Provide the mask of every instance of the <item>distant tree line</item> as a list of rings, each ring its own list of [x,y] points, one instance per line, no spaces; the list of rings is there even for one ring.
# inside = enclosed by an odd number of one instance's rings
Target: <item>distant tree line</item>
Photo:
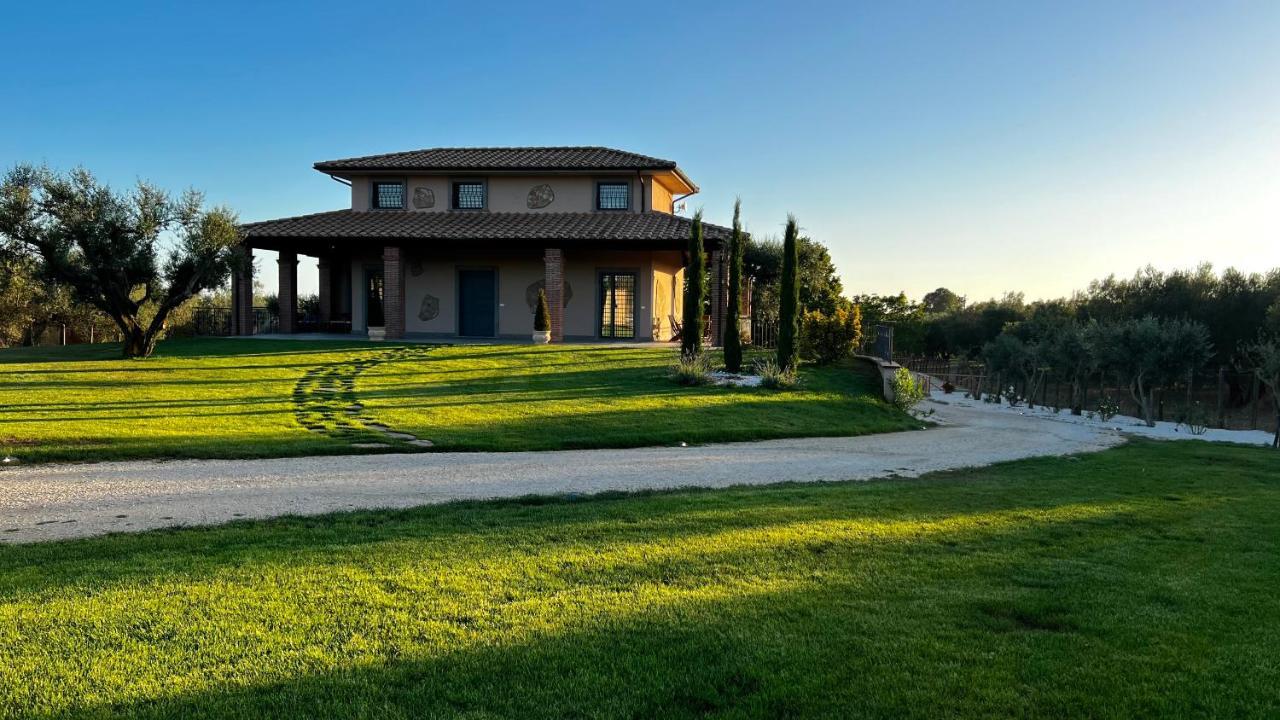
[[[861,307],[864,324],[892,323],[895,328],[895,348],[900,353],[927,356],[980,358],[984,347],[1012,324],[1025,323],[1042,326],[1073,320],[1080,323],[1117,321],[1146,318],[1195,321],[1207,329],[1212,347],[1209,363],[1230,365],[1242,345],[1255,339],[1259,331],[1280,332],[1280,267],[1266,273],[1246,274],[1231,268],[1217,275],[1209,265],[1166,273],[1147,267],[1128,280],[1112,276],[1092,282],[1087,289],[1068,298],[1026,302],[1020,293],[1009,293],[1000,298],[973,303],[942,287],[915,303],[902,294],[894,296],[864,295],[852,298]]]

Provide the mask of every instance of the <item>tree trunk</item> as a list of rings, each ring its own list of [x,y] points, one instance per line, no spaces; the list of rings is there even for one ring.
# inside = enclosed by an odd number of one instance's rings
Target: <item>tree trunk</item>
[[[1130,391],[1142,414],[1145,424],[1149,427],[1155,427],[1154,410],[1154,388],[1144,388],[1141,377],[1141,375],[1133,380],[1130,385]]]
[[[1272,392],[1273,402],[1276,412],[1276,429],[1272,448],[1280,449],[1280,378],[1276,378],[1274,382],[1271,383],[1270,388]]]
[[[1071,414],[1075,416],[1082,416],[1082,408],[1083,404],[1080,399],[1081,398],[1080,387],[1081,384],[1078,378],[1074,378],[1071,382]]]
[[[129,358],[145,358],[150,356],[154,351],[156,343],[155,335],[135,325],[124,336],[124,357]]]

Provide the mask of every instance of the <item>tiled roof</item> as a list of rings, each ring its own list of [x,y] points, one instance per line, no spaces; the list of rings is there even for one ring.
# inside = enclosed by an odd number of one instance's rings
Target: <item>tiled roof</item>
[[[457,240],[487,240],[684,241],[690,236],[691,219],[659,212],[624,213],[545,213],[370,211],[341,210],[244,224],[240,228],[247,239],[286,239]],[[709,240],[728,240],[730,229],[704,223],[704,236]]]
[[[435,148],[333,160],[318,162],[313,167],[321,171],[384,170],[450,170],[465,171],[648,170],[676,169],[676,163],[672,161],[604,147],[507,147],[503,148]]]

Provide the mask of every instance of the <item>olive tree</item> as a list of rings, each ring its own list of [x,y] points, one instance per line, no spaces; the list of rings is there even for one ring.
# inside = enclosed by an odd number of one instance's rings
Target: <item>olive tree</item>
[[[984,346],[982,353],[985,362],[991,371],[1003,376],[1016,376],[1023,380],[1029,407],[1034,407],[1034,399],[1041,374],[1039,349],[1037,344],[1026,342],[1012,333],[1006,331]],[[1011,405],[1015,401],[1011,396]]]
[[[1101,370],[1115,374],[1127,384],[1130,394],[1140,410],[1142,418],[1149,427],[1155,427],[1156,404],[1155,398],[1158,391],[1184,379],[1207,361],[1212,351],[1209,332],[1203,324],[1191,320],[1163,319],[1149,317],[1097,324],[1090,327],[1089,336]]]
[[[1096,368],[1094,352],[1088,341],[1088,337],[1084,326],[1075,322],[1069,322],[1052,327],[1041,341],[1041,352],[1045,362],[1052,367],[1058,377],[1067,381],[1070,387],[1069,406],[1073,415],[1081,415],[1083,410],[1085,384]]]
[[[1270,391],[1276,416],[1277,427],[1272,447],[1280,449],[1280,333],[1269,336],[1262,334],[1254,341],[1245,345],[1242,350],[1242,366],[1253,372]]]
[[[140,182],[132,193],[121,194],[98,182],[89,171],[80,168],[66,175],[23,164],[9,171],[0,186],[0,239],[30,249],[37,259],[43,276],[69,289],[76,300],[96,308],[110,317],[123,335],[125,357],[148,357],[164,329],[170,312],[200,292],[220,287],[241,259],[236,216],[226,208],[203,209],[202,195],[192,190],[175,199],[151,185]]]

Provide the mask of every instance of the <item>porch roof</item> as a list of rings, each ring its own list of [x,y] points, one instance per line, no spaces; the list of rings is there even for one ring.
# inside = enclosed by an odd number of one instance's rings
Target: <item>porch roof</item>
[[[241,230],[247,244],[268,249],[276,249],[303,244],[348,241],[419,242],[497,241],[506,243],[533,241],[541,243],[616,243],[683,248],[688,241],[692,223],[691,219],[659,212],[627,213],[432,212],[340,210],[243,224]],[[705,241],[711,246],[719,246],[729,238],[731,231],[724,227],[703,223]]]

